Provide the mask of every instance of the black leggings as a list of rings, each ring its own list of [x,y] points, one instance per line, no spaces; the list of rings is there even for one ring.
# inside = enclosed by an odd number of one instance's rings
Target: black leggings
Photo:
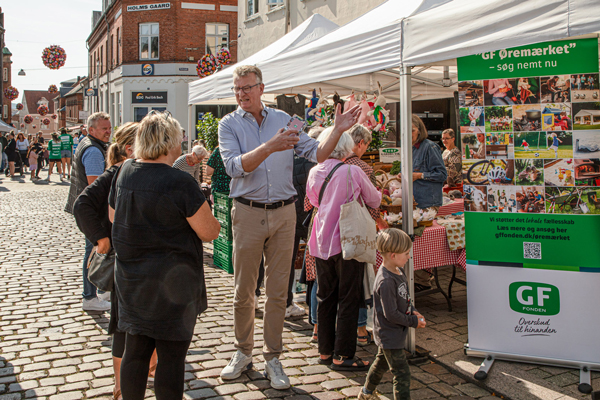
[[[143,400],[145,396],[146,386],[149,370],[149,363],[155,347],[160,361],[157,365],[154,386],[155,393],[157,400],[181,400],[183,396],[185,367],[185,358],[191,341],[174,341],[156,340],[147,336],[126,334],[126,340],[125,351],[121,366],[121,387],[123,398],[129,400]]]

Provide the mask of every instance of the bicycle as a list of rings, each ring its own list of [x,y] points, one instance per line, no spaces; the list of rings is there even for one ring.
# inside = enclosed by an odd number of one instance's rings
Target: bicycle
[[[472,185],[483,185],[488,184],[488,173],[497,165],[494,165],[493,160],[489,160],[485,159],[487,160],[482,160],[475,163],[470,167],[467,173],[467,178],[468,182]],[[507,162],[501,158],[500,160],[496,160],[501,162],[502,166],[506,171],[507,167]]]

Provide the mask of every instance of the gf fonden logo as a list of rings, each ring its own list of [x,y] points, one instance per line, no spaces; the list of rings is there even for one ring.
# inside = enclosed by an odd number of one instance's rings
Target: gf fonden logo
[[[560,297],[558,288],[549,284],[530,282],[513,282],[509,287],[509,299],[511,309],[520,313],[536,315],[548,315],[546,316],[557,315],[560,311]]]

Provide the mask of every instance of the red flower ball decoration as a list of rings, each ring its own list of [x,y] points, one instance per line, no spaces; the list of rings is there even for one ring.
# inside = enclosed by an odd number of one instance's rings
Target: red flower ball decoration
[[[56,114],[52,114],[51,117],[54,121],[55,120],[57,119],[57,115]]]
[[[33,117],[30,115],[26,115],[24,118],[24,123],[27,124],[31,124],[33,121]]]
[[[49,110],[47,106],[45,105],[40,105],[37,110],[37,113],[42,116],[44,116],[48,114],[49,112]]]
[[[20,125],[21,128],[24,128],[25,126],[24,122],[23,124],[22,122]]]
[[[24,107],[22,103],[18,103],[16,106],[16,109],[20,111],[23,110]]]
[[[58,89],[56,85],[52,84],[51,84],[48,89],[48,92],[51,93],[57,93],[58,91]]]
[[[66,54],[65,50],[61,47],[57,45],[51,45],[43,50],[42,59],[45,66],[51,69],[57,70],[65,65],[66,58]]]
[[[9,86],[5,89],[4,90],[4,95],[7,99],[11,101],[16,99],[19,95],[19,94],[18,90],[14,87],[13,86]]]
[[[216,58],[211,54],[205,54],[198,62],[197,69],[196,67],[199,77],[205,77],[210,75],[214,73],[218,66]]]
[[[37,126],[36,125],[32,125],[32,129],[37,129]]]
[[[223,47],[217,56],[217,58],[218,62],[223,65],[228,65],[231,61],[231,55],[228,49]]]
[[[45,125],[50,125],[51,121],[49,118],[45,118],[42,120],[42,124]]]

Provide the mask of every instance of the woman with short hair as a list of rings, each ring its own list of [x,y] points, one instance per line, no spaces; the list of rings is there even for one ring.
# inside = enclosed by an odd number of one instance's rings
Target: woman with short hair
[[[442,142],[446,148],[442,155],[443,160],[448,176],[444,186],[444,191],[448,191],[457,189],[462,191],[462,156],[460,151],[455,144],[455,134],[453,129],[447,129],[442,132]]]
[[[189,154],[182,155],[174,162],[173,167],[188,173],[193,176],[198,183],[198,185],[201,185],[203,178],[202,163],[203,159],[208,156],[208,152],[203,146],[195,145]]]
[[[355,357],[359,309],[364,303],[362,285],[365,263],[354,260],[343,260],[342,253],[339,222],[341,206],[350,198],[361,197],[365,204],[373,208],[379,207],[381,200],[380,194],[366,175],[357,165],[343,165],[344,160],[352,153],[354,142],[348,133],[344,132],[330,156],[327,160],[311,169],[308,180],[306,194],[313,206],[319,208],[314,218],[308,246],[311,255],[316,257],[318,314],[318,344],[321,364],[330,364],[333,370],[368,370],[368,363]],[[332,175],[322,197],[319,201],[319,193],[328,175],[338,164],[342,164]],[[319,141],[325,141],[334,130],[330,127],[320,134]],[[350,179],[353,192],[348,193]]]
[[[112,235],[116,255],[115,286],[119,307],[118,329],[126,332],[126,349],[121,366],[121,391],[126,400],[144,400],[150,358],[155,348],[159,359],[154,382],[155,393],[158,400],[183,398],[185,359],[192,337],[197,316],[208,308],[204,276],[202,242],[217,239],[220,227],[194,178],[185,172],[172,168],[173,162],[179,157],[182,132],[180,124],[169,113],[150,112],[140,123],[134,145],[136,159],[123,163],[117,178],[113,180],[109,201],[109,215],[113,224]]]
[[[96,252],[103,255],[110,251],[112,239],[112,226],[108,214],[108,199],[112,181],[123,162],[133,156],[133,148],[135,137],[139,123],[135,122],[128,122],[116,130],[114,136],[114,142],[107,151],[107,170],[82,191],[74,203],[73,213],[79,228],[89,241],[96,246]],[[111,312],[108,333],[112,335],[112,348],[113,366],[115,378],[115,386],[113,392],[114,400],[122,399],[120,384],[120,368],[125,346],[126,333],[118,329],[118,301],[114,290],[111,294]],[[90,301],[99,301],[97,297]]]

